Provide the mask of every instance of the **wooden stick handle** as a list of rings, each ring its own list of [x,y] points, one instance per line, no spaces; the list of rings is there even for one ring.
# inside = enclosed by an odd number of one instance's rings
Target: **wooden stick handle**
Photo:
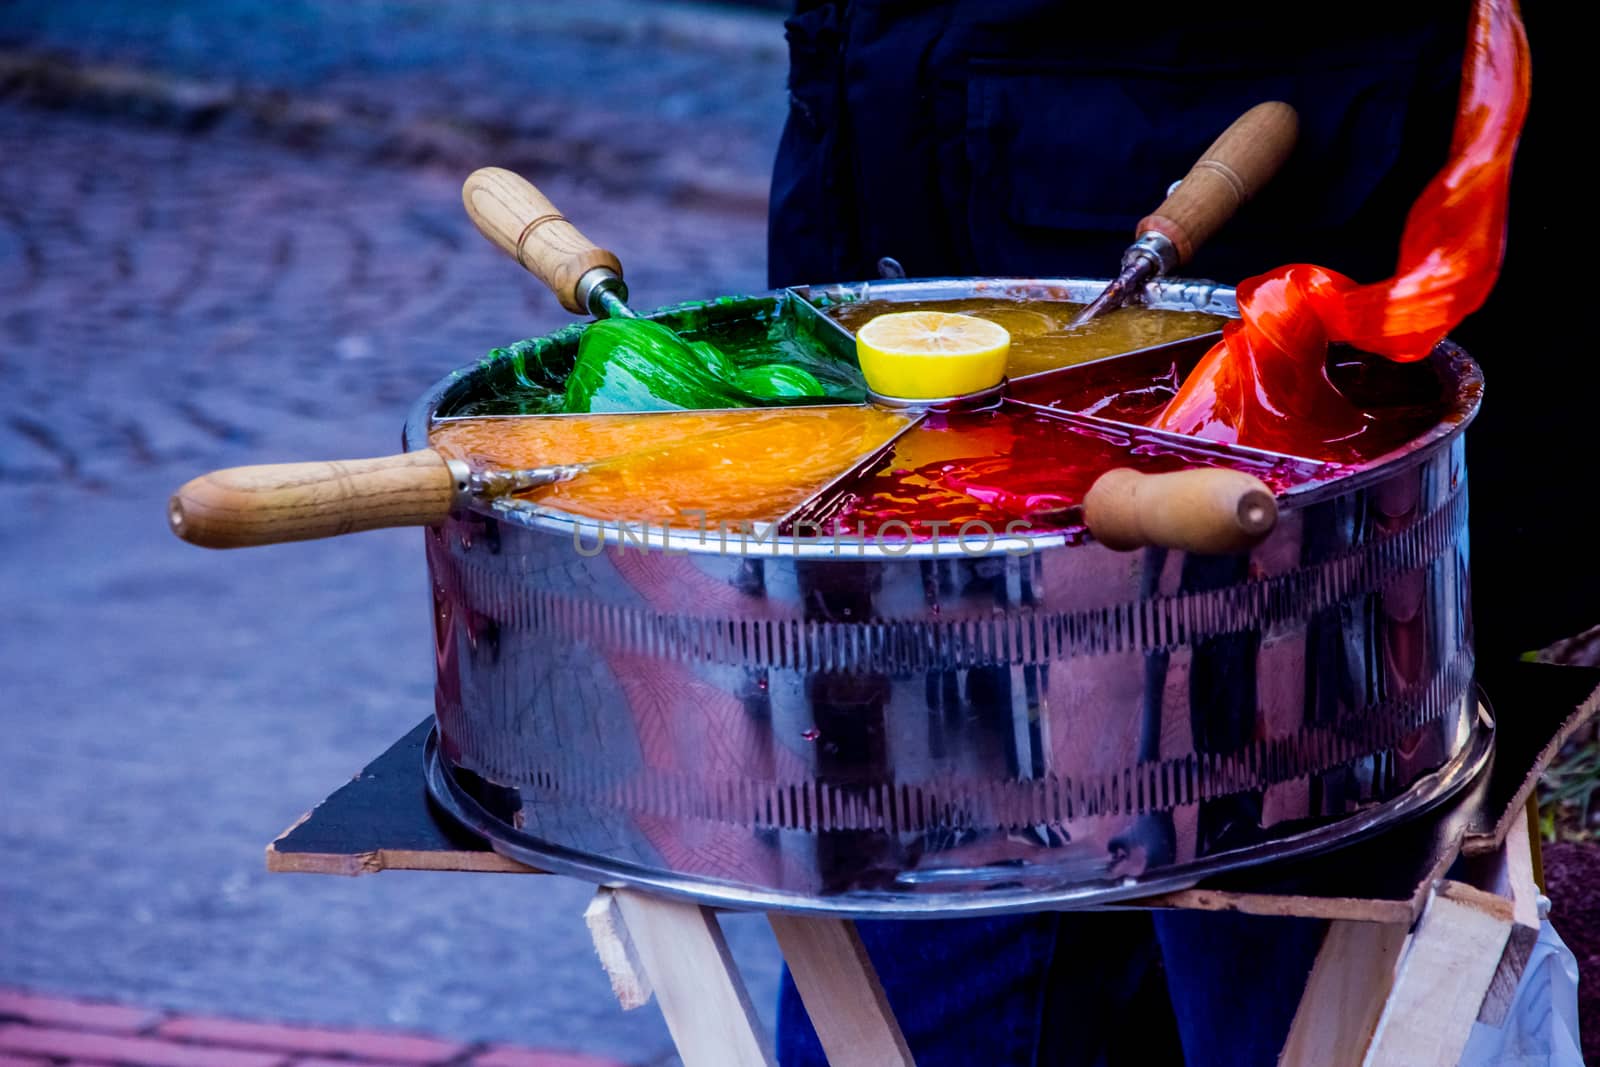
[[[589,313],[577,293],[578,281],[594,268],[605,268],[621,278],[622,267],[614,253],[598,247],[569,222],[535,186],[517,174],[502,168],[488,167],[473,172],[464,182],[462,194],[466,211],[480,232],[548,286],[567,310],[580,315]]]
[[[1181,263],[1187,262],[1200,247],[1270,180],[1291,154],[1298,134],[1298,116],[1292,106],[1275,101],[1259,104],[1237,119],[1212,145],[1156,211],[1139,222],[1135,236],[1152,231],[1162,233],[1173,242]]]
[[[437,524],[448,515],[457,490],[454,477],[440,453],[427,450],[372,459],[247,466],[214,471],[188,482],[170,498],[168,519],[175,534],[186,541],[208,548],[232,548],[329,537],[374,528]]]
[[[1092,535],[1105,546],[1120,551],[1153,546],[1203,554],[1231,554],[1245,552],[1262,540],[1274,529],[1278,515],[1275,496],[1264,482],[1244,472],[1219,468],[1202,468],[1151,475],[1120,467],[1099,476],[1084,499],[1084,519]]]

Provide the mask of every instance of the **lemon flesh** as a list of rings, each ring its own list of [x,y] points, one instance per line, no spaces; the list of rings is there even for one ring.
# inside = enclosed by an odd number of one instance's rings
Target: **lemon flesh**
[[[997,323],[973,316],[933,311],[912,311],[880,315],[860,327],[856,335],[858,359],[867,384],[874,392],[887,396],[914,399],[932,399],[978,392],[998,384],[1004,375],[1010,344],[1010,333]]]

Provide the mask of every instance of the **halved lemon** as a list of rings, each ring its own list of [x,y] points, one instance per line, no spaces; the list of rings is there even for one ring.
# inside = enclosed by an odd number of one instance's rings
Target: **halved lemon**
[[[858,360],[869,388],[882,395],[913,399],[930,399],[976,392],[995,386],[1004,376],[1011,335],[999,324],[974,316],[934,311],[912,311],[880,315],[861,326],[856,335]]]

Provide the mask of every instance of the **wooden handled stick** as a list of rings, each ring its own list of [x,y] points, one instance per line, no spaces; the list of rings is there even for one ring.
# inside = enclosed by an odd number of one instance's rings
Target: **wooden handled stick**
[[[1273,101],[1259,104],[1237,119],[1211,146],[1156,211],[1139,222],[1135,234],[1157,231],[1172,240],[1181,264],[1191,259],[1195,251],[1231,218],[1279,170],[1292,151],[1298,132],[1298,113],[1287,103]]]
[[[1278,513],[1274,494],[1261,480],[1240,471],[1206,467],[1149,476],[1124,467],[1101,474],[1084,498],[1083,518],[1094,538],[1108,547],[1120,551],[1153,546],[1203,554],[1231,554],[1244,552],[1263,540],[1275,526]]]
[[[465,181],[462,192],[465,208],[477,229],[550,288],[567,310],[580,315],[589,312],[580,296],[579,281],[590,271],[600,267],[621,278],[622,266],[614,254],[595,245],[570,223],[535,186],[514,172],[490,166],[473,172]]]
[[[208,548],[232,548],[329,537],[357,531],[388,527],[437,524],[447,517],[459,487],[443,456],[433,450],[426,450],[373,459],[248,466],[217,470],[186,483],[169,500],[169,522],[177,537]]]

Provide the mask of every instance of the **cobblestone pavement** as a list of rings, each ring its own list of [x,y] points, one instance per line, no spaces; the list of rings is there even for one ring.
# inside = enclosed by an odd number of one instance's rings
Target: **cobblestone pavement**
[[[652,191],[764,210],[767,180],[785,108],[786,51],[777,14],[699,4],[598,0],[573,5],[525,0],[475,0],[470,4],[441,4],[434,0],[166,0],[162,3],[107,5],[97,0],[9,0],[0,21],[0,85],[48,103],[96,104],[142,119],[193,129],[233,128],[273,136],[298,148],[342,147],[381,160],[471,162],[488,150],[504,163],[537,172],[581,170],[588,180],[617,191]]]
[[[0,782],[0,984],[198,1012],[344,1026],[399,1026],[483,1041],[572,1049],[642,1064],[671,1057],[658,1012],[617,1010],[580,920],[588,889],[569,880],[392,874],[354,880],[266,875],[263,844],[430,711],[431,675],[421,537],[408,530],[234,553],[209,553],[177,543],[164,527],[164,497],[181,481],[213,466],[394,452],[407,407],[435,379],[493,346],[567,321],[552,298],[473,232],[461,212],[457,166],[381,166],[362,153],[300,151],[227,122],[200,131],[0,101],[0,371],[10,396],[0,420],[0,585],[8,615],[0,655]],[[752,212],[685,202],[669,184],[628,194],[552,170],[540,179],[557,204],[623,257],[638,306],[764,286],[763,220]],[[726,925],[762,1012],[773,1006],[778,962],[763,923],[736,917]],[[7,6],[8,32],[46,7],[26,3]],[[781,103],[781,71],[767,88]]]

